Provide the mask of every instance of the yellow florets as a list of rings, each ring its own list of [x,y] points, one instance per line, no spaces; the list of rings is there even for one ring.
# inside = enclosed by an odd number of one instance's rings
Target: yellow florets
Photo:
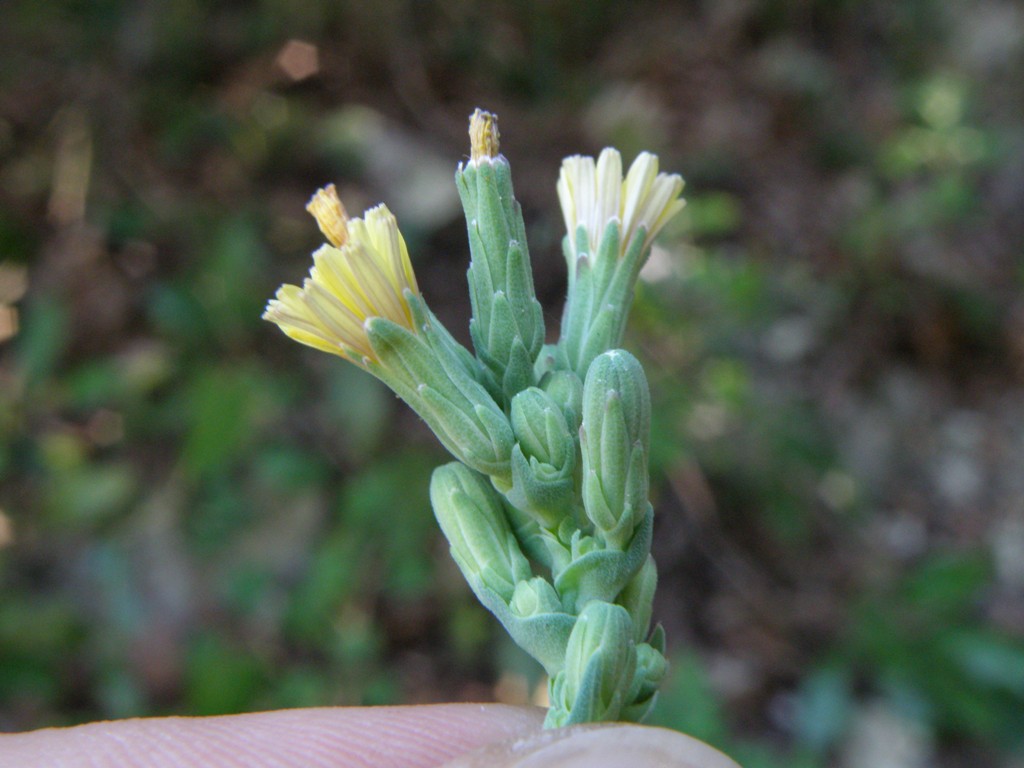
[[[419,293],[406,246],[393,215],[383,204],[368,210],[362,218],[348,219],[332,184],[317,192],[308,206],[329,243],[313,253],[314,265],[301,287],[285,284],[268,304],[263,318],[277,324],[285,334],[299,342],[346,358],[360,365],[375,358],[364,327],[366,320],[375,317],[385,318],[414,331],[412,314],[405,292]]]
[[[558,195],[572,247],[576,249],[577,228],[585,227],[591,255],[596,252],[608,223],[615,218],[620,226],[620,256],[626,251],[639,231],[644,230],[643,250],[649,247],[655,236],[673,216],[684,207],[685,201],[679,198],[684,184],[680,175],[658,173],[658,157],[645,151],[636,158],[623,180],[621,156],[617,150],[605,148],[596,161],[592,157],[574,156],[564,159],[557,187]]]

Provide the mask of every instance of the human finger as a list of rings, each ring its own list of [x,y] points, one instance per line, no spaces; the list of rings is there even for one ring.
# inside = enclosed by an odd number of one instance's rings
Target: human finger
[[[500,705],[445,704],[424,706],[302,709],[217,717],[186,718],[182,717],[123,720],[0,736],[0,768],[194,768],[432,768],[485,744],[521,737],[540,730],[544,710]]]
[[[623,724],[596,724],[535,732],[490,745],[446,763],[444,768],[740,768],[736,763],[704,742],[669,729]]]

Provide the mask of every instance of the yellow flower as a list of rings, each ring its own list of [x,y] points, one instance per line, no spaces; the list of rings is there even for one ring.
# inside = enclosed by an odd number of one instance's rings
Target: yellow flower
[[[595,162],[593,157],[571,156],[563,161],[557,190],[572,248],[577,249],[576,235],[578,227],[583,226],[587,232],[590,255],[596,254],[608,223],[613,219],[618,221],[620,229],[620,257],[626,252],[641,227],[645,232],[642,250],[646,250],[657,234],[672,217],[684,207],[685,201],[679,197],[684,183],[680,175],[658,173],[658,157],[646,152],[637,156],[623,181],[621,156],[617,150],[606,147]]]
[[[329,242],[313,253],[314,265],[302,286],[283,285],[269,302],[263,317],[277,324],[285,334],[299,342],[346,358],[360,365],[376,359],[363,324],[372,317],[383,317],[414,332],[413,316],[405,294],[406,290],[419,293],[406,246],[393,215],[383,204],[366,211],[363,218],[348,219],[334,187],[330,185],[316,193],[307,207]]]

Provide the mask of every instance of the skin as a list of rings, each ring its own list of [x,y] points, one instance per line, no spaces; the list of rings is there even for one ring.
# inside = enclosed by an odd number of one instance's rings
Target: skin
[[[0,768],[183,768],[195,766],[210,768],[424,768],[490,766],[494,768],[627,765],[637,768],[647,765],[680,766],[686,768],[738,768],[731,761],[703,743],[665,729],[617,725],[587,726],[543,732],[544,710],[500,705],[453,704],[401,707],[303,709],[207,718],[159,718],[113,721],[0,736]]]

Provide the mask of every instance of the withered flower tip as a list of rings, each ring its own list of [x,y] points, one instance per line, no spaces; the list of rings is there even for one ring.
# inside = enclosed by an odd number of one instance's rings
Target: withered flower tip
[[[499,135],[497,115],[477,108],[470,119],[469,133],[471,141],[471,162],[476,163],[483,158],[495,158],[499,153]]]

